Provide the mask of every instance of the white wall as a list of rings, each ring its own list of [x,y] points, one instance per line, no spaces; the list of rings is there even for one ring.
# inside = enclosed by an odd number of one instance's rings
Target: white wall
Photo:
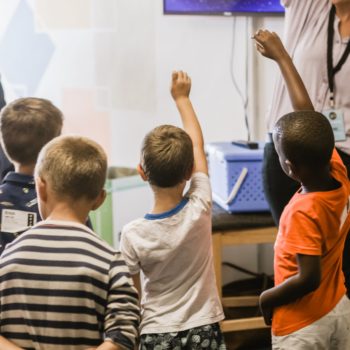
[[[66,116],[66,131],[86,134],[102,143],[106,148],[110,156],[111,163],[121,165],[135,165],[138,159],[139,144],[146,131],[160,123],[180,123],[169,93],[170,74],[173,69],[187,70],[193,79],[192,99],[202,124],[206,142],[246,138],[246,132],[244,124],[242,103],[233,86],[230,75],[230,58],[232,42],[235,42],[234,70],[239,86],[245,91],[245,65],[249,66],[249,80],[250,118],[254,135],[261,139],[264,133],[264,116],[271,93],[275,70],[273,64],[257,56],[250,35],[260,26],[276,29],[281,32],[283,20],[279,17],[237,17],[236,34],[233,38],[233,18],[220,16],[163,16],[162,0],[35,0],[0,0],[0,70],[8,101],[23,95],[35,95],[49,98],[61,108]],[[39,56],[46,56],[45,66],[36,65]],[[246,45],[250,52],[249,60],[245,60]],[[249,27],[246,33],[246,20]]]
[[[193,79],[192,99],[201,122],[206,141],[228,140],[246,137],[243,116],[242,104],[233,86],[230,76],[230,53],[232,41],[232,18],[203,16],[164,16],[162,12],[162,1],[146,0],[141,14],[137,9],[140,2],[129,0],[119,2],[120,10],[124,12],[128,8],[125,16],[135,17],[138,19],[121,23],[121,31],[127,33],[120,44],[124,51],[115,52],[115,62],[120,61],[120,56],[131,57],[135,52],[139,56],[124,61],[123,70],[130,74],[123,74],[123,88],[132,93],[135,86],[143,82],[134,80],[135,62],[138,70],[142,66],[141,78],[145,72],[149,72],[147,84],[143,84],[143,91],[138,90],[140,103],[135,103],[129,108],[119,109],[114,120],[113,136],[114,142],[112,157],[114,163],[120,163],[131,166],[137,160],[139,145],[145,131],[161,123],[179,124],[179,119],[169,93],[170,73],[175,69],[187,70]],[[236,48],[238,53],[246,43],[251,44],[242,31],[246,18],[237,18]],[[238,79],[244,90],[243,74],[245,62],[243,54],[237,54],[235,58],[235,69]],[[129,131],[134,135],[133,143],[122,127],[125,120]],[[149,102],[147,106],[141,104],[142,100],[146,95]],[[123,145],[128,145],[126,153]]]

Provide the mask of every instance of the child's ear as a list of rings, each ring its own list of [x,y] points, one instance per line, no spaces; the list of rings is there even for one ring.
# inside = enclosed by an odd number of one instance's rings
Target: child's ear
[[[148,181],[148,179],[141,165],[142,164],[138,164],[137,166],[137,170],[139,174],[144,181]]]
[[[35,179],[36,189],[37,194],[42,202],[47,202],[47,185],[45,180],[40,177],[38,177]]]
[[[190,170],[189,169],[186,175],[185,180],[188,181],[191,179],[194,169],[194,165]]]
[[[284,161],[286,162],[285,163],[287,167],[288,171],[288,175],[294,179],[298,179],[298,171],[297,169],[292,162],[291,163],[288,159]]]
[[[102,205],[106,198],[106,192],[103,188],[93,204],[91,210],[95,210],[99,208]]]

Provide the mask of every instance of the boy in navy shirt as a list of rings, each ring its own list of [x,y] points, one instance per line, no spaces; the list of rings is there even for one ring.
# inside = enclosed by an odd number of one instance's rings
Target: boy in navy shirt
[[[38,208],[33,174],[36,161],[39,153],[43,146],[61,133],[63,118],[61,111],[48,100],[39,98],[21,98],[5,106],[0,115],[0,130],[2,138],[2,144],[4,151],[15,167],[15,171],[7,174],[0,187],[0,255],[8,242],[15,239],[17,235],[25,231],[37,222],[41,220]]]

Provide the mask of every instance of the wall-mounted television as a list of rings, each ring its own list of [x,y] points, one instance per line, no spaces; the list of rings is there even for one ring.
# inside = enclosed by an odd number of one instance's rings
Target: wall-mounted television
[[[164,0],[164,14],[186,14],[209,15],[222,15],[245,14],[252,14],[256,13],[261,14],[279,14],[284,12],[284,8],[280,5],[280,0]]]

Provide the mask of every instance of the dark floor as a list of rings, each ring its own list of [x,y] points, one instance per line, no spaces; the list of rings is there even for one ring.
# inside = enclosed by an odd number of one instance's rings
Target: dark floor
[[[267,329],[261,329],[245,331],[226,333],[224,334],[227,347],[227,350],[271,350],[271,342],[270,329],[266,328]]]
[[[227,347],[228,350],[271,350],[271,332],[270,328],[265,328],[259,329],[227,333],[224,334]],[[256,277],[230,283],[223,288],[223,294],[226,296],[253,295],[259,295],[262,289],[265,289],[271,285],[273,281],[261,275],[261,279]],[[254,307],[246,307],[224,308],[225,315],[227,319],[235,319],[240,318],[261,316],[258,306]]]

